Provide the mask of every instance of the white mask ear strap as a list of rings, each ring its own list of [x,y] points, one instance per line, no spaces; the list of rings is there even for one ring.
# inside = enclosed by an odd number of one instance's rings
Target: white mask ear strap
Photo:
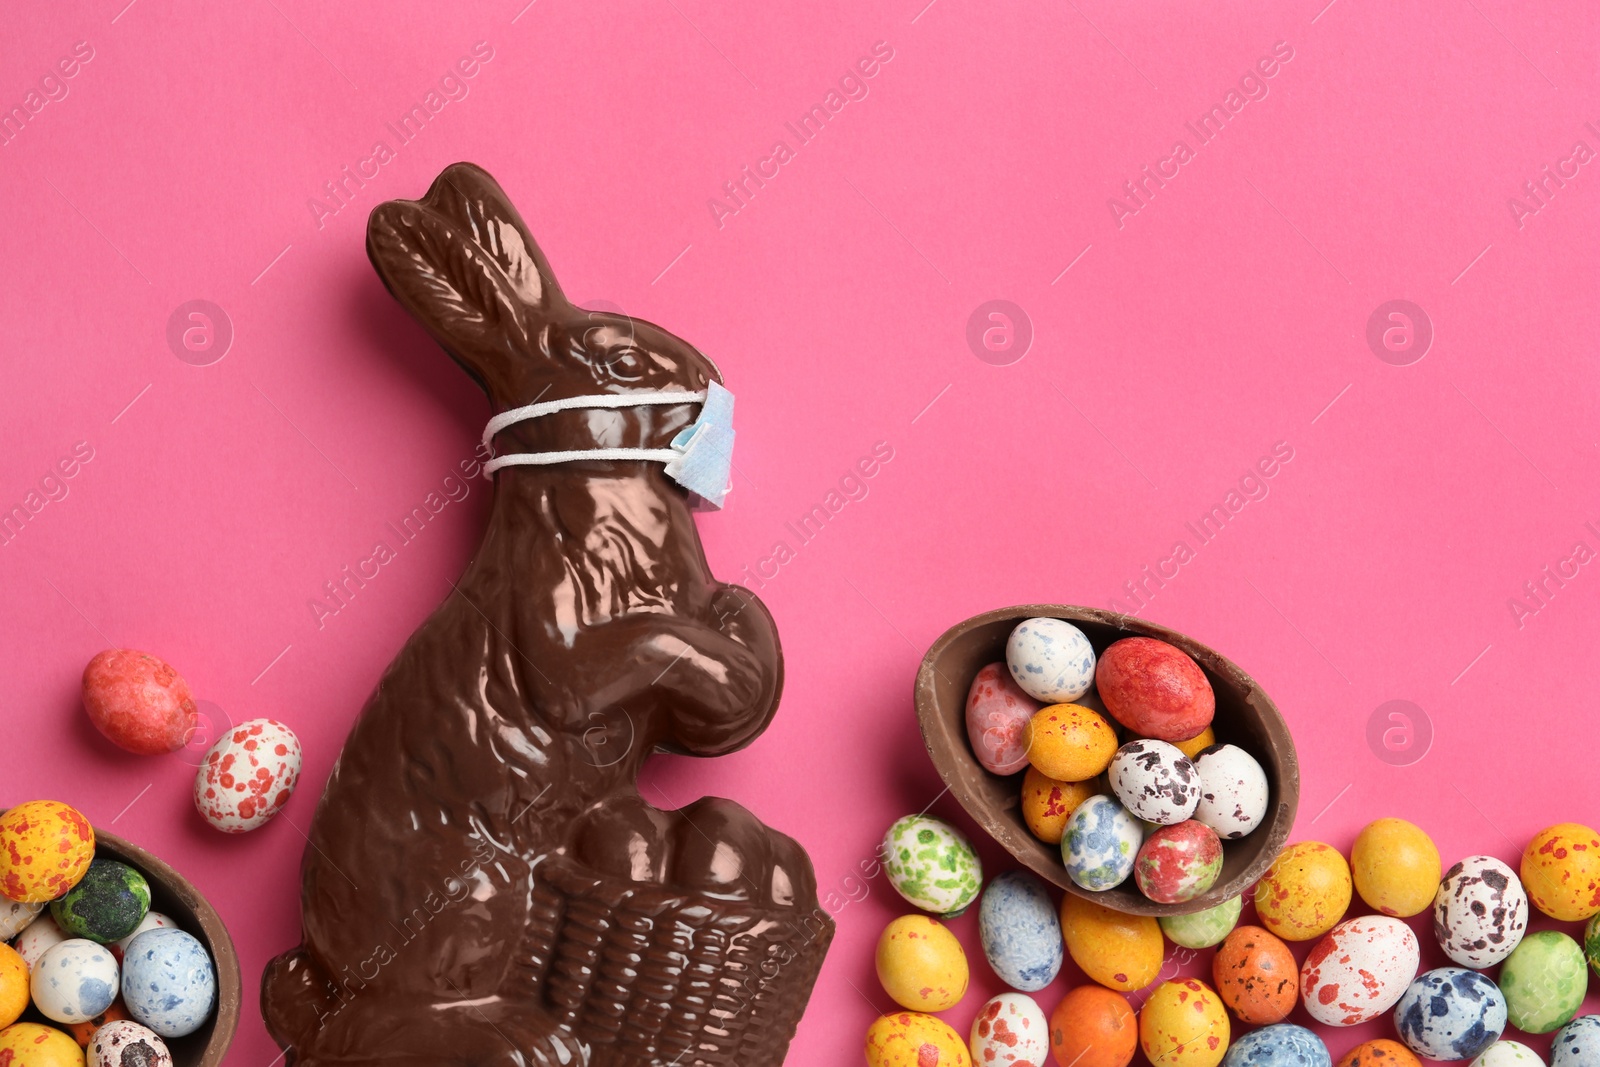
[[[707,399],[707,391],[693,391],[593,395],[572,397],[528,405],[503,412],[490,419],[481,438],[485,449],[492,452],[492,438],[509,426],[557,412],[578,409],[617,409],[641,406],[657,406],[702,403]],[[682,453],[674,449],[617,448],[522,453],[492,458],[483,467],[485,477],[503,467],[517,465],[548,465],[581,460],[649,460],[666,463],[680,457]]]

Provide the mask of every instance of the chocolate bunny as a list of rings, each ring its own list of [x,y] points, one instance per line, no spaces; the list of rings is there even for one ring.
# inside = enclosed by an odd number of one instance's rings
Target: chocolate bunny
[[[640,764],[656,746],[711,757],[748,745],[772,719],[782,685],[781,655],[772,616],[750,591],[711,578],[683,490],[651,459],[581,459],[498,470],[487,536],[454,592],[406,643],[358,717],[317,808],[303,862],[303,944],[269,963],[262,986],[263,1016],[292,1065],[442,1063],[515,1065],[780,1064],[834,928],[817,903],[814,873],[804,850],[733,802],[709,797],[676,812],[651,808],[634,786]],[[390,292],[488,393],[494,413],[562,398],[700,392],[721,378],[714,364],[685,342],[650,323],[572,306],[507,196],[484,170],[464,162],[445,169],[421,201],[388,201],[370,215],[367,253]],[[696,421],[697,402],[560,410],[501,429],[495,447],[501,455],[663,447]]]

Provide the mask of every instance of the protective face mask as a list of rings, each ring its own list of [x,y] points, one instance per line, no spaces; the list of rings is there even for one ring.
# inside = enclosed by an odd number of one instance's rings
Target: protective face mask
[[[665,449],[627,448],[602,448],[510,454],[490,459],[483,468],[485,478],[502,467],[518,465],[548,465],[583,460],[638,459],[665,463],[665,474],[713,508],[720,509],[731,486],[731,458],[735,435],[732,423],[734,395],[713,380],[704,391],[585,395],[529,405],[504,412],[490,419],[482,436],[485,449],[492,450],[493,437],[510,425],[562,411],[576,409],[614,409],[630,407],[700,403],[702,408],[695,422],[677,434]]]

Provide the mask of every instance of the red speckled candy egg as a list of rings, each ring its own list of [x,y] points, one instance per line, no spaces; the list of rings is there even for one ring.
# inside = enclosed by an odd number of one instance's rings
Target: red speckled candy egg
[[[1387,916],[1364,916],[1341,922],[1312,949],[1301,969],[1301,994],[1308,1013],[1319,1022],[1333,1026],[1351,1026],[1369,1022],[1391,1009],[1399,1000],[1417,974],[1420,963],[1420,946],[1414,933],[1402,920]]]
[[[101,733],[124,750],[142,755],[161,755],[184,747],[197,725],[197,708],[190,688],[176,670],[155,656],[133,650],[111,649],[97,654],[86,667],[82,679],[82,700],[91,720]]]
[[[1028,766],[1027,726],[1032,717],[1043,705],[1024,692],[1011,677],[1004,662],[988,664],[978,672],[970,688],[966,706],[966,724],[970,743],[980,764],[993,773],[1007,776]]]
[[[1161,827],[1148,836],[1138,852],[1134,873],[1137,886],[1148,899],[1160,903],[1178,903],[1194,899],[1209,890],[1215,883],[1222,870],[1223,852],[1220,840],[1213,829],[1191,818],[1175,825]]]
[[[1140,736],[1172,742],[1192,739],[1211,724],[1215,707],[1214,692],[1202,669],[1189,655],[1169,643],[1147,637],[1129,637],[1111,644],[1099,658],[1095,674],[1096,688],[1107,710],[1122,725]]]
[[[58,801],[38,800],[17,805],[0,816],[0,894],[12,901],[31,903],[51,901],[73,888],[88,870],[94,854],[95,836],[89,821],[76,809]]]
[[[288,800],[298,780],[302,764],[302,751],[297,736],[284,724],[265,718],[240,723],[212,747],[195,777],[195,806],[212,826],[227,833],[243,833],[265,824]]]

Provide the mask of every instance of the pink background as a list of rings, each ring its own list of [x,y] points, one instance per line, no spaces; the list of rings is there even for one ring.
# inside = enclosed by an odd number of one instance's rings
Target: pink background
[[[494,172],[519,205],[570,295],[661,322],[718,360],[739,400],[738,480],[728,511],[700,521],[712,567],[730,581],[750,567],[782,630],[790,677],[776,724],[746,752],[710,763],[658,758],[642,787],[662,807],[726,794],[807,844],[840,929],[789,1062],[856,1063],[865,1026],[890,1004],[873,978],[872,944],[902,905],[881,878],[859,877],[891,819],[927,807],[970,828],[926,760],[911,711],[919,655],[951,623],[996,605],[1047,600],[1131,608],[1122,583],[1142,576],[1279,441],[1294,457],[1139,610],[1234,657],[1276,697],[1298,738],[1305,784],[1297,834],[1346,847],[1370,818],[1402,815],[1428,828],[1448,862],[1477,851],[1512,859],[1543,824],[1600,820],[1591,731],[1600,575],[1584,565],[1534,612],[1508,603],[1582,541],[1600,551],[1596,424],[1598,162],[1570,163],[1576,141],[1599,149],[1600,21],[1584,3],[1227,4],[1202,23],[1166,4],[1135,15],[1110,2],[715,5],[703,1],[464,4],[111,1],[15,8],[0,39],[0,106],[19,106],[80,40],[94,55],[0,150],[6,213],[0,319],[10,357],[0,405],[0,506],[19,504],[79,441],[94,455],[0,552],[7,763],[0,803],[56,796],[179,865],[221,909],[244,957],[249,1005],[230,1062],[265,1067],[277,1056],[253,1006],[261,965],[297,939],[296,870],[317,791],[376,676],[470,558],[489,494],[481,481],[320,629],[308,602],[468,456],[487,412],[483,398],[382,290],[362,251],[365,214],[383,198],[419,196],[442,166],[465,157]],[[306,785],[279,820],[240,840],[208,830],[188,799],[195,752],[155,760],[123,756],[92,732],[76,701],[82,664],[108,644],[151,650],[178,665],[219,718],[280,717],[306,742]],[[1390,366],[1364,340],[1369,315],[1391,298],[1420,304],[1436,334],[1421,362]],[[222,306],[236,335],[220,362],[190,366],[167,346],[168,315],[196,297]],[[1035,334],[1021,361],[997,367],[968,349],[968,316],[995,297],[1021,306]],[[1423,759],[1395,766],[1367,744],[1368,717],[1395,698],[1419,705],[1435,736]],[[880,40],[894,55],[810,144],[785,130]],[[386,129],[481,40],[494,54],[409,145]],[[1187,129],[1280,42],[1293,51],[1213,142],[1199,146]],[[809,544],[788,529],[880,442],[894,456]],[[782,138],[795,156],[720,227],[708,201]],[[1122,225],[1107,201],[1182,138],[1195,155]],[[395,156],[321,224],[307,202],[383,139]],[[974,991],[945,1017],[962,1032],[997,982],[981,959],[971,915],[954,923],[973,959]],[[1534,214],[1509,204],[1546,166],[1579,169]],[[1389,1024],[1326,1035],[1335,1056]],[[1082,979],[1070,965],[1042,1005]]]

